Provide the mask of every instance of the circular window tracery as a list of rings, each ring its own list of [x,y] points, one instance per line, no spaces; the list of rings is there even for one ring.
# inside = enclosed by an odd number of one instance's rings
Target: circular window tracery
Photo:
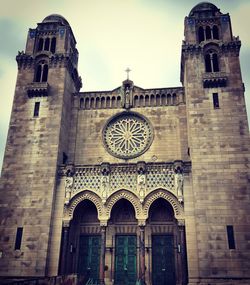
[[[153,137],[153,133],[152,128],[150,124],[147,120],[140,116],[134,113],[122,113],[121,115],[117,116],[112,119],[108,123],[104,129],[103,133],[103,137],[104,143],[106,147],[110,154],[117,157],[127,159],[136,157],[142,154],[148,149],[151,144]]]

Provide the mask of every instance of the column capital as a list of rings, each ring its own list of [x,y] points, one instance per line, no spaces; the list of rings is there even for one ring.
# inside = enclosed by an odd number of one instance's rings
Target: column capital
[[[141,227],[145,227],[146,225],[146,220],[138,220],[138,225],[141,229]]]
[[[63,220],[62,225],[64,228],[69,228],[70,224],[70,220]]]
[[[108,221],[106,220],[101,220],[100,223],[100,227],[103,228],[103,227],[106,228],[107,226]]]

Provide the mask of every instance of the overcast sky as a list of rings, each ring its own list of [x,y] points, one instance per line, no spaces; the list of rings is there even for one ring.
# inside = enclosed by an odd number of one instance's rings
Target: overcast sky
[[[101,90],[109,90],[120,86],[126,75],[124,71],[128,66],[132,71],[129,76],[134,82],[134,84],[143,88],[172,87],[181,86],[180,79],[180,59],[184,28],[184,18],[199,1],[189,0],[39,0],[0,0],[0,95],[0,168],[2,163],[16,79],[17,69],[15,58],[19,50],[24,50],[27,36],[28,29],[33,28],[47,16],[54,13],[60,14],[66,18],[72,27],[77,43],[79,54],[79,73],[83,80],[83,86],[82,91]],[[230,13],[234,36],[239,36],[242,42],[241,55],[241,63],[243,79],[246,89],[245,95],[249,114],[250,114],[250,19],[250,0],[213,0],[213,4],[220,8],[222,13]]]

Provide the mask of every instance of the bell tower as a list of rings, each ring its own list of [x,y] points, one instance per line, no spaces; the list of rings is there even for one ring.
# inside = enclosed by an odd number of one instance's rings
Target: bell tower
[[[247,272],[249,256],[246,251],[249,240],[249,195],[250,191],[249,180],[249,162],[250,156],[249,133],[244,95],[244,85],[242,81],[239,57],[241,43],[238,37],[233,36],[231,23],[229,14],[223,14],[214,4],[203,2],[194,7],[185,19],[184,40],[182,46],[181,71],[181,80],[185,89],[187,116],[188,140],[192,165],[193,189],[193,204],[186,203],[186,210],[190,215],[187,221],[187,244],[190,284],[202,283],[207,284],[216,279],[219,285],[228,279],[247,278]]]
[[[1,253],[0,264],[0,276],[43,276],[48,274],[48,256],[52,254],[50,245],[56,193],[55,194],[57,169],[58,164],[66,163],[68,150],[68,131],[70,127],[70,120],[72,105],[72,94],[79,91],[81,84],[81,79],[78,75],[77,67],[78,61],[78,52],[76,48],[76,40],[69,24],[62,16],[53,14],[47,17],[34,29],[30,29],[28,33],[26,48],[24,52],[19,52],[16,58],[18,66],[18,72],[14,99],[1,178],[0,199],[0,249]],[[53,255],[59,255],[59,249],[53,249]],[[53,275],[57,274],[57,265],[55,265]]]

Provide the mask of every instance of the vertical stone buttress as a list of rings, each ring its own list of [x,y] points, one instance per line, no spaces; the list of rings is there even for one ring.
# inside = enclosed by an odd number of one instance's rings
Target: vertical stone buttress
[[[55,204],[55,196],[57,169],[57,165],[66,162],[68,150],[68,132],[70,124],[72,93],[79,91],[81,83],[77,70],[78,52],[75,46],[76,42],[71,28],[66,20],[58,15],[50,15],[37,25],[36,29],[29,29],[25,53],[21,52],[17,55],[18,71],[15,93],[2,172],[0,194],[0,250],[2,254],[0,261],[0,276],[43,276],[49,274],[48,261],[52,255],[59,255],[59,250],[53,251],[50,246],[52,227],[52,219],[56,218],[57,212],[62,212],[63,203],[54,210]],[[16,233],[18,227],[24,229],[21,236],[21,243],[16,244]],[[51,274],[57,275],[57,266],[56,264]],[[57,232],[59,244],[61,232]]]
[[[218,8],[212,4],[204,2],[194,7],[185,19],[185,39],[182,46],[181,73],[181,80],[185,88],[187,109],[188,139],[192,164],[194,211],[195,223],[197,234],[195,239],[191,234],[191,229],[187,229],[187,242],[189,266],[189,274],[190,284],[197,284],[196,277],[205,284],[215,281],[220,284],[231,278],[235,280],[235,284],[248,283],[250,278],[249,269],[250,254],[249,250],[250,236],[250,216],[249,197],[250,193],[249,154],[249,133],[244,95],[244,87],[242,80],[239,59],[239,54],[241,43],[238,37],[233,36],[229,14],[222,14]],[[227,230],[228,225],[234,227],[235,249],[229,249]],[[198,263],[190,262],[195,255],[198,255]],[[191,250],[196,247],[197,242],[196,252]]]

